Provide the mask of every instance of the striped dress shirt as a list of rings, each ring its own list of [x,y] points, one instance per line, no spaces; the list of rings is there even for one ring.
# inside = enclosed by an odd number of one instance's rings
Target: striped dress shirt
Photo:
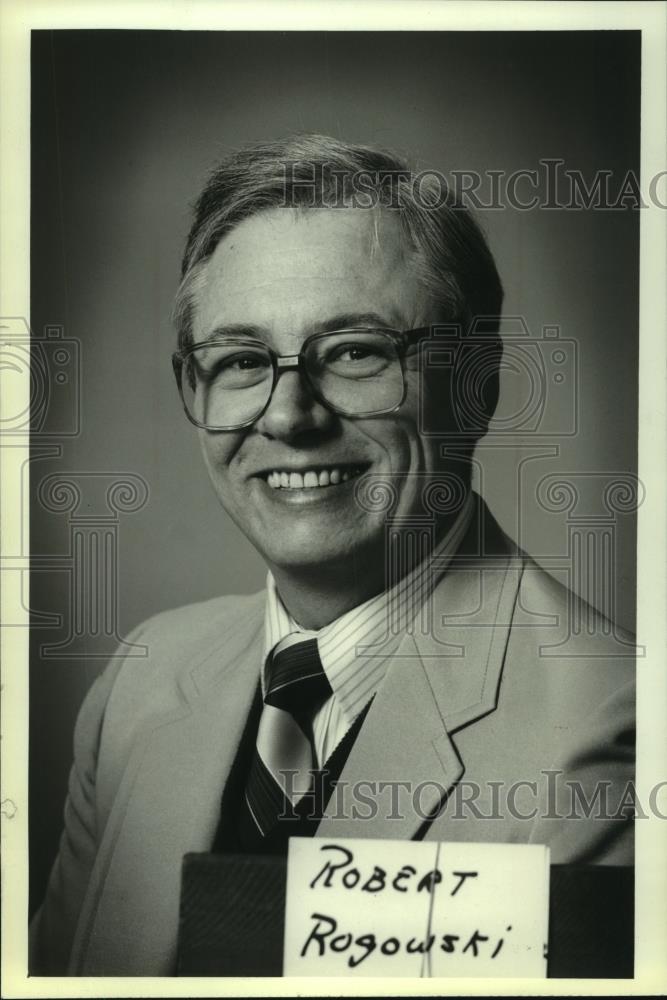
[[[378,594],[317,631],[305,630],[292,618],[282,602],[272,575],[268,573],[265,618],[265,640],[261,679],[263,694],[266,690],[268,658],[279,641],[293,632],[316,638],[321,661],[333,693],[320,707],[313,718],[313,735],[317,766],[322,766],[345,735],[361,711],[381,686],[392,655],[419,614],[423,613],[434,588],[457,549],[469,525],[473,506],[470,492],[451,528],[429,555],[390,589]]]

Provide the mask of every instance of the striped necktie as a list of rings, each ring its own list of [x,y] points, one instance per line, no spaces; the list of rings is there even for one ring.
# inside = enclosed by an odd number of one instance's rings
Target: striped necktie
[[[253,757],[245,790],[238,827],[242,846],[247,851],[262,850],[277,837],[283,839],[296,832],[294,821],[304,816],[304,808],[312,804],[315,761],[310,732],[314,712],[332,692],[321,663],[315,638],[304,639],[302,635],[292,634],[278,644],[271,657],[267,688]]]

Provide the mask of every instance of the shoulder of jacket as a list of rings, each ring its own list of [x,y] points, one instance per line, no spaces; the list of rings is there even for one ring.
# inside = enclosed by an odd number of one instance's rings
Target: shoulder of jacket
[[[632,706],[636,660],[635,637],[580,597],[527,556],[513,614],[505,666],[507,678],[513,677],[521,691],[534,691],[530,701],[536,717],[560,705],[568,718],[589,717],[601,710],[604,716],[617,717],[615,704]]]
[[[572,617],[578,618],[586,623],[585,631],[589,634],[599,633],[611,635],[625,643],[634,644],[634,637],[633,633],[617,624],[610,618],[553,576],[550,572],[541,566],[529,555],[524,553],[524,564],[521,585],[521,595],[526,603],[530,601],[535,602],[535,611],[549,610],[558,612],[568,616],[568,621],[573,625]]]
[[[102,781],[108,780],[127,758],[141,727],[169,714],[181,705],[180,684],[197,664],[208,657],[240,655],[263,626],[264,592],[252,595],[225,596],[161,612],[144,621],[127,637],[133,648],[111,659],[100,680],[101,685],[103,730],[102,737]]]
[[[262,591],[249,595],[225,595],[159,612],[139,624],[132,634],[132,641],[145,641],[148,637],[169,642],[175,641],[180,642],[191,640],[199,641],[209,636],[217,635],[239,624],[261,616],[264,606],[266,591]]]
[[[263,625],[265,592],[250,595],[235,595],[220,597],[160,612],[141,623],[127,638],[132,648],[124,654],[113,657],[105,672],[112,679],[111,702],[117,704],[124,703],[130,711],[133,699],[144,700],[157,709],[163,698],[173,691],[179,675],[216,649],[244,648]]]

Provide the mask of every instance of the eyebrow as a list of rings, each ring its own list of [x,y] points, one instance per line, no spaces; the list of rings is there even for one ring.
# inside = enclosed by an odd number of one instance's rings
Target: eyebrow
[[[256,339],[265,339],[269,336],[266,328],[250,324],[232,324],[218,326],[197,343],[206,343],[220,339],[231,338]]]
[[[318,332],[323,333],[358,327],[402,329],[402,324],[389,322],[386,318],[375,312],[362,312],[360,313],[341,313],[320,322],[309,324],[306,335]],[[250,324],[230,324],[215,327],[200,343],[206,343],[217,340],[229,338],[258,339],[266,341],[271,339],[270,331],[266,327]]]

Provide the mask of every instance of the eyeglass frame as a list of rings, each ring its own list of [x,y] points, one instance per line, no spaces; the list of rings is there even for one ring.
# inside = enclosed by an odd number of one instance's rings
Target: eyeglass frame
[[[244,429],[251,426],[263,416],[270,404],[280,375],[287,371],[299,371],[312,397],[330,412],[352,419],[366,419],[395,412],[403,405],[407,392],[405,373],[405,358],[413,337],[428,337],[432,328],[425,326],[403,331],[385,327],[353,327],[313,333],[304,340],[298,353],[294,355],[279,355],[270,347],[262,342],[245,338],[212,339],[191,344],[183,350],[174,351],[171,358],[180,398],[187,418],[195,427],[212,432],[230,432]],[[305,362],[304,355],[309,345],[316,340],[347,333],[382,333],[393,338],[401,368],[402,391],[400,400],[393,406],[360,414],[352,414],[331,404],[313,384]],[[272,363],[273,377],[267,401],[258,414],[243,423],[220,427],[208,425],[198,420],[190,413],[185,400],[183,388],[183,367],[188,357],[198,349],[217,343],[233,343],[239,346],[261,346],[267,353]]]

